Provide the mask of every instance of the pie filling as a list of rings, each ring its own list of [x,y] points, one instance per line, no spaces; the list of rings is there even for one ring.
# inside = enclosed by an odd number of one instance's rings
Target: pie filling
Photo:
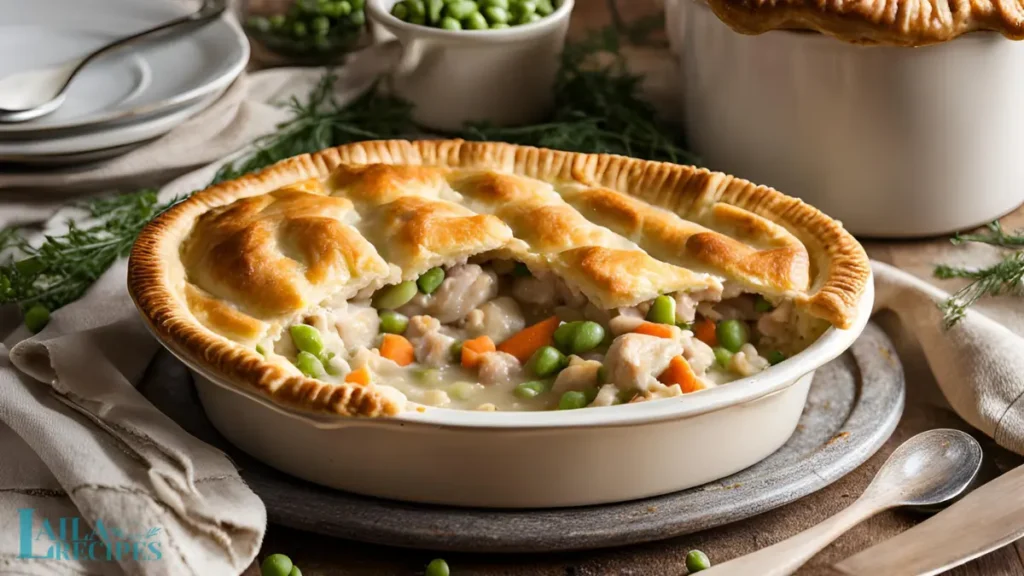
[[[723,288],[665,294],[636,306],[603,311],[549,270],[532,270],[517,261],[480,257],[464,263],[428,270],[416,280],[364,291],[347,301],[331,302],[300,316],[296,323],[256,347],[263,355],[283,357],[307,376],[325,381],[392,387],[413,403],[429,406],[483,410],[544,410],[605,406],[683,395],[755,374],[803,349],[823,332],[827,323],[796,311],[789,300],[770,301],[727,284]]]

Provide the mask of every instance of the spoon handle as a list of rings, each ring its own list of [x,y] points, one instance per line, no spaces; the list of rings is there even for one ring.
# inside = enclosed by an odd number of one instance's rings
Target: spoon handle
[[[701,572],[701,576],[782,576],[791,574],[819,551],[854,526],[885,508],[872,500],[861,497],[845,509],[819,524],[780,542],[747,555],[723,563]]]

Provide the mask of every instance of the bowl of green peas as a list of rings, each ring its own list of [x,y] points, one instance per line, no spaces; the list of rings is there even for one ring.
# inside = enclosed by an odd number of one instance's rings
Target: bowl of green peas
[[[243,24],[250,41],[255,46],[285,62],[301,64],[321,64],[335,61],[364,44],[367,37],[366,30],[365,0],[246,0],[243,6]]]
[[[553,89],[574,0],[366,0],[366,15],[376,44],[367,55],[387,52],[395,57],[390,76],[392,91],[413,103],[415,120],[422,125],[444,132],[458,130],[468,122],[485,123],[502,126],[524,125],[541,121],[549,114],[554,101]]]

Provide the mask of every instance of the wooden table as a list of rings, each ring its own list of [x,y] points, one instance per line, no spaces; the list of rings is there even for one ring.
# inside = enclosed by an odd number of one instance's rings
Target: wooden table
[[[907,373],[907,407],[896,432],[878,453],[851,474],[815,494],[761,516],[698,534],[642,545],[591,552],[544,555],[503,556],[443,554],[456,576],[516,576],[685,575],[684,558],[689,549],[704,550],[715,563],[776,543],[836,513],[858,497],[894,447],[920,431],[941,427],[973,430],[948,407],[926,371]],[[288,554],[307,576],[328,575],[421,575],[425,564],[438,554],[389,548],[334,539],[270,525],[259,559],[276,552]],[[895,535],[919,522],[922,517],[908,512],[894,511],[881,514],[852,530],[815,557],[798,575],[826,574],[828,565]],[[864,242],[871,256],[927,277],[939,251],[949,246],[947,238],[908,242]],[[1024,576],[1024,541],[1019,541],[947,573],[958,576]],[[576,0],[571,33],[574,38],[612,23],[607,0]],[[1023,459],[996,446],[990,439],[976,433],[987,453],[993,456],[993,463],[986,473],[989,477],[1021,464]],[[661,69],[666,61],[662,47],[629,48],[630,61],[635,70]],[[625,21],[658,12],[658,0],[618,0],[619,12]],[[1009,229],[1024,228],[1024,207],[1003,219]],[[883,316],[875,319],[885,327],[893,327],[893,319]],[[247,576],[260,574],[255,564],[246,571]],[[653,86],[652,91],[667,90],[666,86]]]

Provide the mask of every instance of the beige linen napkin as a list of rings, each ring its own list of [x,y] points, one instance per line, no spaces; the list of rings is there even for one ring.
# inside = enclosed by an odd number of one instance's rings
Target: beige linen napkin
[[[135,387],[158,347],[140,319],[126,291],[126,262],[121,261],[104,274],[84,298],[55,312],[45,331],[28,339],[24,327],[17,328],[6,340],[11,353],[0,364],[0,574],[238,574],[250,564],[261,546],[267,516],[261,501],[247,488],[226,455],[188,435],[141,396]],[[247,79],[252,92],[237,104],[231,130],[239,134],[260,134],[285,118],[284,112],[267,104],[307,94],[325,71],[312,69],[279,69],[254,74]],[[144,151],[147,158],[164,166],[185,165],[200,155],[189,148],[206,146],[187,134],[173,134]],[[372,66],[339,70],[337,101],[348,102],[367,88],[379,70]],[[222,164],[221,160],[181,177],[159,190],[162,201],[205,187]],[[60,550],[60,519],[79,525],[78,552]],[[103,546],[90,548],[99,559],[90,559],[88,533],[103,528],[117,541],[109,559]],[[76,210],[62,208],[44,229],[58,232]],[[207,134],[222,155],[230,145],[213,131]],[[11,310],[0,316],[0,328],[6,335],[13,327]],[[175,162],[173,155],[189,156],[188,162]],[[47,559],[56,551],[62,556]]]

